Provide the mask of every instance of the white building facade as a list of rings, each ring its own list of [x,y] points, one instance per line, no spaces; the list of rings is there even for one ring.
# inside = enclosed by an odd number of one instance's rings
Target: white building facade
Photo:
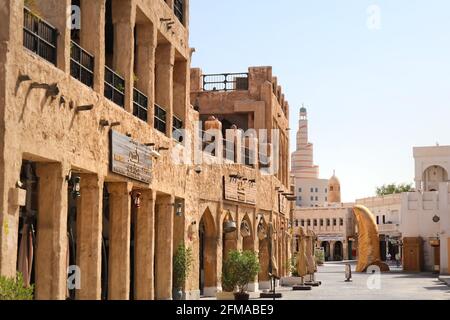
[[[416,191],[402,194],[400,230],[404,240],[404,263],[412,265],[419,264],[421,269],[438,271],[442,274],[449,274],[450,242],[450,183],[449,179],[450,165],[450,146],[437,146],[435,147],[422,147],[414,148]],[[418,244],[407,247],[409,242]]]

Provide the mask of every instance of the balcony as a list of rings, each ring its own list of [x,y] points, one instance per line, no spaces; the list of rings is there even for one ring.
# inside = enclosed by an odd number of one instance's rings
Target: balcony
[[[72,41],[71,44],[71,63],[70,68],[71,72],[71,76],[78,80],[89,87],[93,88],[94,72],[94,56],[90,54],[78,45],[76,42]]]
[[[248,77],[248,73],[229,73],[227,74],[215,74],[203,75],[203,91],[223,91],[228,92],[226,91],[248,90],[249,86]]]
[[[133,94],[133,115],[143,121],[146,122],[148,121],[148,97],[134,87]]]
[[[124,108],[125,94],[125,80],[112,70],[105,66],[105,83],[104,96],[118,105]]]
[[[156,129],[165,135],[167,130],[167,113],[165,109],[164,109],[160,106],[156,104],[155,103],[154,125],[155,129]]]
[[[55,28],[45,21],[33,14],[28,8],[24,7],[24,24],[23,43],[24,47],[46,60],[56,65],[57,55],[57,39],[58,33],[56,28]]]

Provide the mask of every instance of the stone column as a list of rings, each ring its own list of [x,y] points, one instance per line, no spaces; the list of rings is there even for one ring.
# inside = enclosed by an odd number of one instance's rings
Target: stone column
[[[154,269],[155,235],[155,205],[156,193],[151,190],[141,190],[141,206],[137,211],[137,216],[135,230],[135,291],[134,295],[136,300],[154,300]]]
[[[155,89],[156,103],[166,110],[167,114],[166,123],[166,134],[168,137],[172,137],[173,95],[173,74],[175,58],[175,48],[170,44],[160,44],[156,50],[156,62],[155,75],[156,87]]]
[[[102,258],[101,254],[102,250],[102,228],[103,180],[96,175],[84,174],[79,177],[81,177],[81,196],[78,203],[77,222],[77,264],[81,271],[81,289],[76,291],[76,297],[80,300],[101,300],[101,274]]]
[[[36,260],[35,270],[36,280],[36,299],[41,300],[63,300],[66,298],[67,278],[67,247],[68,243],[67,232],[67,206],[68,184],[66,178],[67,174],[60,163],[43,163],[37,165],[37,174],[39,178],[39,203],[37,231],[37,244],[35,256]]]
[[[108,183],[108,188],[110,195],[110,227],[109,234],[110,234],[109,257],[108,288],[109,286],[108,297],[111,300],[128,300],[130,291],[130,249],[131,217],[131,198],[130,193],[132,189],[132,184],[123,182],[125,183]]]
[[[173,273],[173,239],[174,209],[174,202],[175,200],[173,196],[163,196],[157,198],[156,211],[156,238],[155,255],[156,259],[155,268],[155,294],[157,300],[172,300],[172,285],[173,281],[172,277]]]
[[[136,15],[136,5],[134,0],[128,1],[123,1],[113,0],[113,13],[114,35],[114,67],[121,77],[122,76],[125,80],[125,102],[124,109],[132,113],[133,105],[134,72],[134,31]]]
[[[105,55],[105,8],[106,10],[105,0],[81,0],[82,17],[81,18],[81,46],[95,57],[94,70],[94,90],[103,95],[104,89]]]
[[[330,241],[330,261],[334,261],[334,253],[335,241]]]
[[[137,50],[135,58],[135,65],[137,61],[137,68],[136,72],[138,79],[136,86],[148,97],[148,124],[153,127],[154,125],[154,114],[155,92],[155,60],[157,41],[157,31],[151,23],[146,23],[144,24],[138,24],[136,34]]]

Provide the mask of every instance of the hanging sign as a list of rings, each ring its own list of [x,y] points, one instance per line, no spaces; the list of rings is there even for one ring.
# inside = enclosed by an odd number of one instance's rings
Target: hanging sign
[[[244,178],[224,177],[224,199],[226,200],[240,202],[248,204],[255,205],[256,203],[256,195],[257,191],[256,186],[256,182],[248,180]]]
[[[137,142],[131,138],[115,131],[111,131],[111,159],[110,163],[112,172],[139,181],[150,184],[153,176],[151,174],[152,164],[151,148]]]

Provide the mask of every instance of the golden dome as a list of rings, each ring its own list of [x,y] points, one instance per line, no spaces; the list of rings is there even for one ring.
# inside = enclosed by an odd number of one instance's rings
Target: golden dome
[[[340,182],[338,178],[336,176],[335,171],[332,176],[329,180],[328,185],[328,202],[331,203],[340,203],[341,201],[341,191]]]
[[[329,185],[340,185],[340,181],[334,174],[329,180]]]

